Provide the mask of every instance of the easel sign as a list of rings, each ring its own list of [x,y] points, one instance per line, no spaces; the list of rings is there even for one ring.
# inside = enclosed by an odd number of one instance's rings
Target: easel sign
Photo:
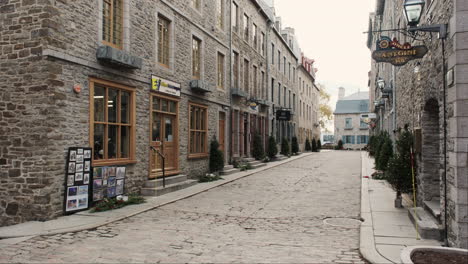
[[[92,183],[93,178],[92,157],[92,149],[84,147],[71,147],[68,151],[66,162],[65,179],[64,209],[65,215],[88,209],[91,205]]]

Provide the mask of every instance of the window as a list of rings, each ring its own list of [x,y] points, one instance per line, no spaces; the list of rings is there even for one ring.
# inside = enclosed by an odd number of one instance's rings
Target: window
[[[256,98],[258,98],[258,93],[257,80],[258,82],[257,77],[257,67],[255,66],[253,66],[253,91],[252,95]]]
[[[261,34],[260,45],[262,46],[260,47],[262,56],[265,56],[265,34],[263,31]]]
[[[287,93],[286,92],[287,88],[285,87],[283,88],[284,92],[283,94],[284,98],[283,103],[284,103],[283,106],[286,107],[287,105],[286,103],[287,99],[286,101],[287,97]]]
[[[163,65],[167,67],[169,67],[169,31],[170,21],[162,16],[158,16],[158,62]]]
[[[296,109],[296,95],[294,92],[293,97],[293,110],[295,113]]]
[[[358,135],[357,138],[357,144],[367,144],[368,142],[368,136],[364,135]]]
[[[296,77],[295,79],[296,75],[296,69],[297,68],[293,67],[293,83],[297,82],[296,81]]]
[[[201,69],[200,71],[201,65],[201,41],[195,37],[193,37],[192,40],[192,75],[194,79],[200,79],[200,75]]]
[[[283,74],[286,75],[286,57],[283,57]]]
[[[344,144],[355,144],[355,136],[350,135],[346,135],[342,137],[342,140]]]
[[[218,0],[217,7],[217,24],[220,29],[224,29],[224,0]]]
[[[273,77],[271,80],[271,102],[275,103],[274,102],[274,92],[275,80]]]
[[[249,61],[246,59],[244,59],[244,91],[248,93],[249,93]]]
[[[239,82],[239,54],[235,52],[233,52],[233,72],[234,86],[235,86],[234,88],[238,89],[240,87]]]
[[[249,18],[245,13],[243,19],[244,39],[245,41],[249,41]]]
[[[278,83],[278,105],[281,105],[281,83]]]
[[[193,7],[196,9],[200,10],[201,6],[201,0],[191,0],[192,6]]]
[[[257,27],[254,23],[252,26],[253,42],[254,49],[257,50],[258,48],[258,36]]]
[[[288,79],[291,80],[291,64],[289,61],[288,66]]]
[[[346,118],[345,121],[345,129],[352,129],[352,118]]]
[[[300,107],[299,111],[299,115],[302,116],[302,100],[300,100],[299,103],[299,107]]]
[[[282,70],[281,69],[281,52],[282,51],[278,50],[278,71]]]
[[[274,49],[275,51],[275,46],[272,42],[271,47],[271,64],[274,64],[275,59],[274,54],[275,54]]]
[[[289,92],[289,103],[288,107],[291,108],[292,103],[291,102],[292,98],[291,95],[291,91],[287,91]]]
[[[207,113],[208,108],[205,106],[192,103],[189,103],[189,115],[190,113],[189,121],[190,119],[189,128],[189,158],[195,158],[206,157],[208,156],[207,145],[207,138],[208,134],[207,121],[208,114]]]
[[[90,79],[90,144],[94,149],[93,165],[122,164],[135,162],[135,91],[135,89],[105,81],[94,79]]]
[[[261,73],[261,83],[260,87],[261,91],[261,98],[263,99],[267,99],[266,96],[265,78],[265,73],[263,70]]]
[[[217,87],[221,89],[224,89],[225,71],[225,56],[222,54],[218,52],[217,61]]]
[[[123,29],[123,0],[103,0],[103,28],[102,35],[103,43],[107,45],[111,46],[115,48],[122,49]]]
[[[232,22],[233,31],[237,33],[238,31],[239,26],[238,17],[239,15],[238,10],[238,6],[234,1],[232,4],[231,16],[232,18],[231,24]]]

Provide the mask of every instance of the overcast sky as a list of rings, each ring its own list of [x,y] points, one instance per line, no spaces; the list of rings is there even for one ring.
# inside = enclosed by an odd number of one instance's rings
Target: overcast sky
[[[346,88],[346,96],[358,91],[367,91],[368,73],[370,69],[370,53],[366,45],[367,35],[362,33],[368,30],[369,13],[375,10],[375,0],[274,0],[277,16],[281,16],[283,28],[288,26],[295,28],[300,47],[307,57],[315,59],[315,67],[318,68],[317,81],[326,86],[327,90],[332,96],[332,109],[335,107],[339,86]]]

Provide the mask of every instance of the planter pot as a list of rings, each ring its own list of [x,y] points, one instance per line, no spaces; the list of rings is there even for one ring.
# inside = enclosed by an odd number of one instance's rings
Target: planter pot
[[[446,256],[460,256],[466,259],[468,258],[468,249],[452,248],[447,247],[429,246],[415,246],[413,247],[407,247],[402,250],[400,256],[401,262],[404,264],[414,264],[412,257],[418,252],[435,253],[435,254],[439,253]],[[432,256],[433,263],[446,263],[448,262],[437,260]],[[464,260],[461,262],[454,262],[457,263],[468,263]]]

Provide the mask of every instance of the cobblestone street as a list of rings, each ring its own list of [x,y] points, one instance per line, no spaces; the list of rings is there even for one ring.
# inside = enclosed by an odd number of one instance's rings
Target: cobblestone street
[[[359,152],[333,151],[324,151],[253,175],[169,205],[93,230],[60,235],[36,237],[12,246],[0,249],[0,263],[32,262],[65,263],[233,263],[366,263],[359,255],[360,183],[361,162]]]

